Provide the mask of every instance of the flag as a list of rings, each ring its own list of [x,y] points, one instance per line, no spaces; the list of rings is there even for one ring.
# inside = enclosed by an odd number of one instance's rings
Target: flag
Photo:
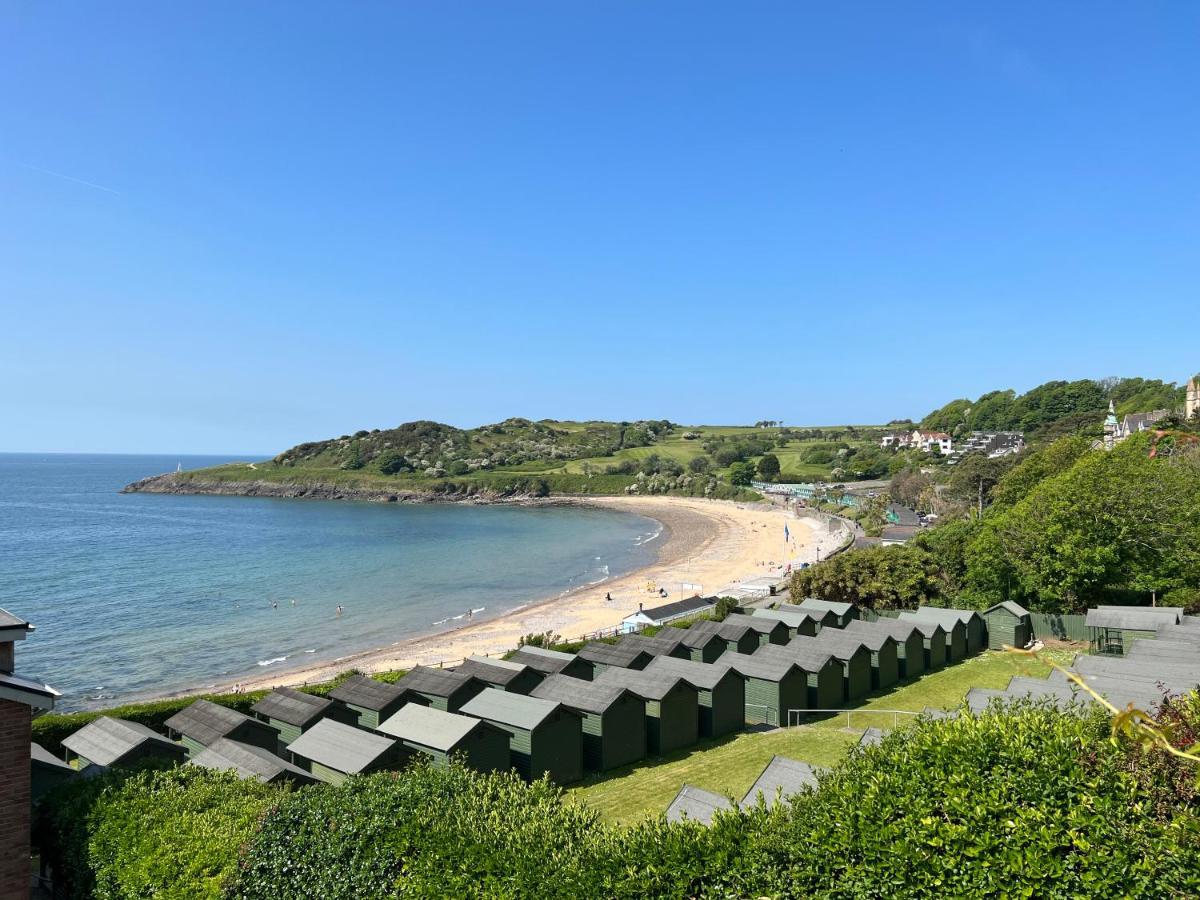
[[[785,522],[784,531],[785,542],[788,542],[790,538],[790,534],[789,531],[788,526]]]

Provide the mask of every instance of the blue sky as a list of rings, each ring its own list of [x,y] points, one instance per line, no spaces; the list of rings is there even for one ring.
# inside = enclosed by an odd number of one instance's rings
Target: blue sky
[[[1141,375],[1181,381],[1200,367],[1192,316],[1200,274],[1199,6],[1192,4],[566,2],[534,3],[0,3],[0,450],[274,452],[298,442],[425,417],[467,426],[505,418],[668,418],[683,422],[871,422],[921,414],[953,397],[1065,378]]]

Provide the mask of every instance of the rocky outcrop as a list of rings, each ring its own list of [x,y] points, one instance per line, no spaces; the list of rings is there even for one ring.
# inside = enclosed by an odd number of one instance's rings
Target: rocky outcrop
[[[534,499],[531,495],[517,492],[504,493],[469,484],[456,491],[400,491],[377,488],[351,488],[322,482],[302,483],[289,483],[260,480],[232,481],[211,481],[182,476],[177,473],[168,473],[136,481],[122,489],[122,493],[141,493],[238,496],[329,500],[357,500],[361,501],[427,503],[434,502],[473,502],[484,503],[521,501]]]

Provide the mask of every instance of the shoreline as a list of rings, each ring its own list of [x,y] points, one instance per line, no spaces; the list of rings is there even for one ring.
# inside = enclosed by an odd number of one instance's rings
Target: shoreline
[[[654,560],[623,575],[525,603],[491,618],[467,623],[445,631],[416,634],[388,644],[298,666],[155,696],[162,698],[241,690],[248,691],[326,681],[350,669],[373,674],[417,665],[453,665],[471,654],[498,655],[515,648],[523,635],[551,631],[569,640],[600,631],[611,631],[642,602],[651,607],[697,593],[713,594],[745,580],[771,574],[783,579],[786,565],[813,561],[819,543],[830,549],[834,541],[818,521],[793,516],[791,511],[769,502],[754,503],[656,495],[652,496],[560,497],[537,499],[534,503],[599,507],[626,511],[655,520],[661,527]],[[786,547],[782,535],[785,522],[793,538]],[[659,585],[669,592],[665,599],[657,594]]]

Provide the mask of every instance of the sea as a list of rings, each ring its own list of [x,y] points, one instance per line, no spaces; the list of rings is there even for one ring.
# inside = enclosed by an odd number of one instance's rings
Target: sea
[[[44,454],[0,454],[0,607],[33,623],[37,630],[17,646],[17,671],[41,678],[61,692],[60,710],[95,708],[149,696],[217,685],[383,646],[410,637],[447,630],[627,573],[652,561],[662,525],[643,516],[607,509],[560,506],[397,504],[363,502],[119,493],[122,487],[143,477],[256,457]]]

